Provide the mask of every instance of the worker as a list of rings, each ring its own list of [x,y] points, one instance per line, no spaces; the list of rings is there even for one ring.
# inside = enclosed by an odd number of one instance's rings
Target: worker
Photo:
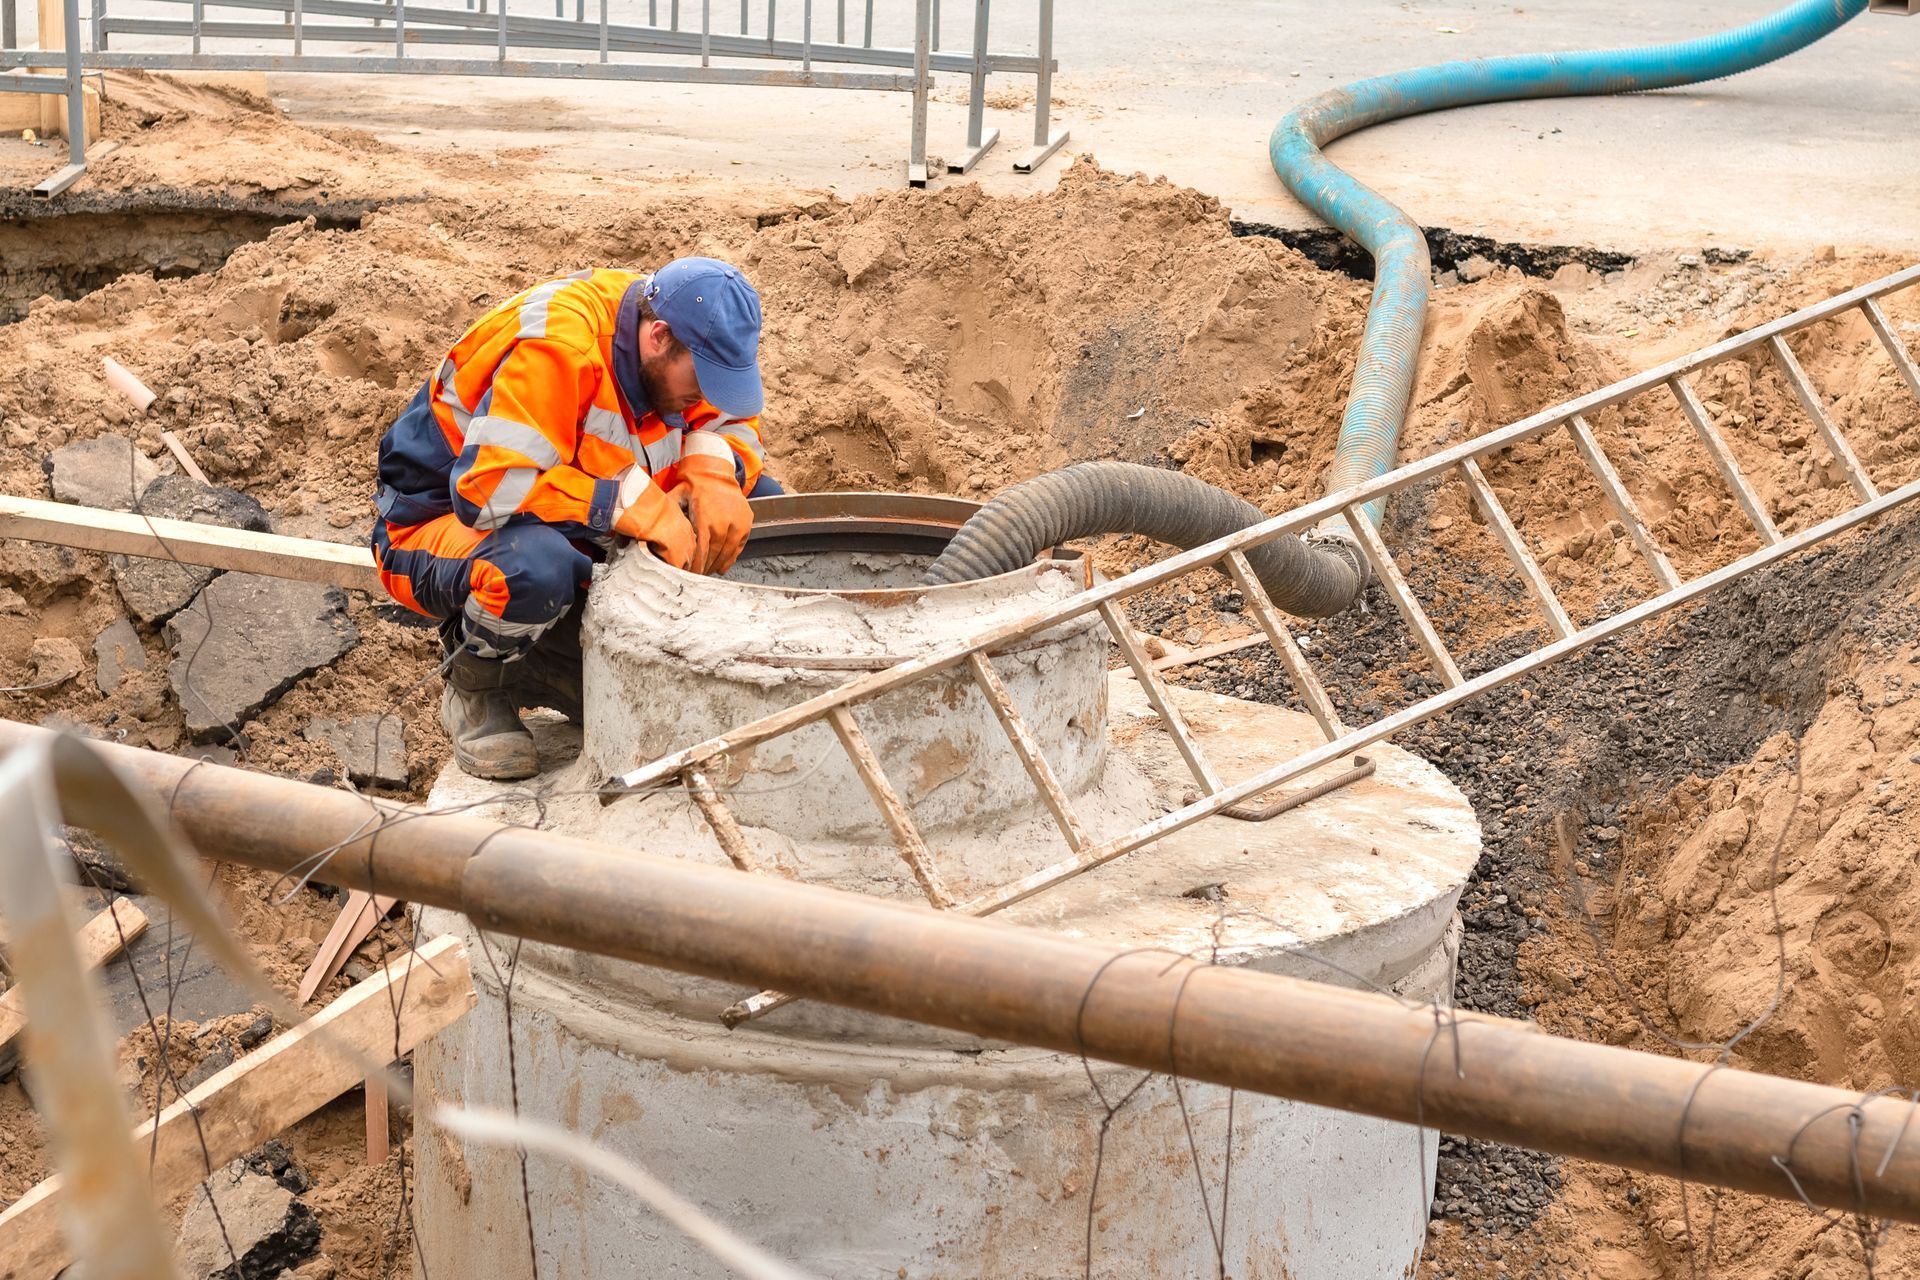
[[[538,752],[518,710],[544,704],[579,719],[578,599],[609,549],[631,540],[674,568],[719,575],[731,568],[752,527],[748,495],[780,490],[762,475],[759,296],[738,269],[717,259],[678,258],[650,275],[596,268],[538,285],[491,309],[465,332],[386,433],[380,444],[373,548],[384,587],[399,603],[441,622],[444,684],[440,713],[460,768],[477,777],[515,781],[539,772]]]

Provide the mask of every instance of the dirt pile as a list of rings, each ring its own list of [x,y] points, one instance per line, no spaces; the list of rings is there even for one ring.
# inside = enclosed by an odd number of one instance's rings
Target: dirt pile
[[[553,172],[521,188],[516,165],[430,164],[352,134],[293,127],[257,98],[115,76],[109,129],[128,135],[67,223],[36,221],[47,261],[23,317],[0,327],[0,490],[47,497],[46,455],[58,445],[114,432],[170,467],[158,432],[172,429],[215,480],[256,497],[282,532],[364,542],[377,438],[454,337],[493,301],[586,264],[642,267],[692,252],[738,260],[763,292],[772,470],[797,489],[872,488],[980,496],[1069,460],[1116,457],[1180,467],[1278,512],[1317,496],[1351,375],[1368,288],[1262,236],[1235,236],[1226,210],[1201,194],[1077,163],[1051,193],[992,199],[969,184],[843,200],[806,193],[705,192]],[[1780,669],[1806,638],[1769,631],[1748,600],[1695,633],[1682,626],[1499,696],[1406,742],[1434,757],[1475,800],[1488,830],[1489,861],[1468,896],[1462,1003],[1514,1013],[1533,1000],[1555,1030],[1655,1046],[1603,984],[1540,824],[1581,800],[1598,758],[1639,787],[1594,824],[1626,834],[1580,876],[1633,999],[1681,1039],[1725,1036],[1773,990],[1769,844],[1786,818],[1789,747],[1776,741]],[[1791,998],[1742,1049],[1756,1066],[1866,1087],[1919,1077],[1907,1014],[1906,787],[1918,779],[1902,647],[1856,649],[1798,750],[1805,791],[1782,858]],[[1566,266],[1549,281],[1504,270],[1436,289],[1403,457],[1426,454],[1896,268],[1888,258],[1852,252],[1829,262],[1647,260],[1605,275]],[[1671,1189],[1573,1165],[1539,1246],[1525,1233],[1559,1188],[1549,1162],[1448,1147],[1447,1216],[1518,1232],[1493,1252],[1446,1254],[1431,1274],[1488,1275],[1523,1259],[1550,1274],[1681,1275]],[[421,789],[447,753],[435,719],[434,638],[390,604],[356,597],[348,610],[362,642],[259,713],[235,745],[249,766],[336,783],[344,770],[310,724],[394,710],[403,718],[412,787]],[[1537,617],[1463,488],[1447,480],[1394,505],[1387,523],[1409,576],[1470,670],[1495,666],[1541,634]],[[1583,619],[1650,591],[1652,582],[1563,437],[1488,466],[1489,476],[1572,613]],[[1592,415],[1592,424],[1684,572],[1711,569],[1758,545],[1673,403],[1661,393]],[[1783,530],[1801,529],[1848,503],[1846,486],[1775,371],[1756,357],[1699,376],[1695,387]],[[30,683],[34,640],[67,640],[82,655],[125,614],[103,557],[17,543],[0,548],[0,683]],[[1862,322],[1852,318],[1793,347],[1883,489],[1920,475],[1920,410]],[[321,1185],[313,1201],[343,1275],[397,1274],[398,1168],[355,1164],[356,1115],[345,1101],[291,1135]],[[184,739],[161,636],[140,632],[148,663],[102,694],[89,667],[55,688],[11,691],[9,713],[169,750]],[[1380,594],[1313,633],[1344,713],[1378,715],[1435,687]],[[1814,1276],[1842,1233],[1745,1200],[1725,1204],[1721,1243],[1749,1239],[1738,1274]],[[283,908],[245,877],[229,880],[229,902],[276,982],[295,982],[334,907],[310,892]],[[1143,605],[1138,621],[1187,644],[1250,629],[1235,593],[1187,586]],[[24,1098],[0,1084],[0,1197],[45,1173]],[[1196,677],[1241,697],[1284,697],[1275,663],[1245,655],[1214,661]],[[119,235],[146,265],[118,279],[106,257],[63,267],[58,250]],[[160,393],[139,416],[98,377],[105,354]],[[1909,346],[1920,346],[1920,297],[1909,291],[1888,307]],[[1162,551],[1124,538],[1100,550],[1116,571]],[[1814,574],[1781,589],[1847,601]],[[1661,715],[1664,698],[1720,714]],[[1547,978],[1586,974],[1569,992]]]
[[[1872,1092],[1920,1079],[1920,1042],[1915,1039],[1915,930],[1920,921],[1920,892],[1911,873],[1916,832],[1910,807],[1920,798],[1920,702],[1914,698],[1920,658],[1910,625],[1920,590],[1908,582],[1899,621],[1857,641],[1829,670],[1825,700],[1803,734],[1770,737],[1747,762],[1714,777],[1692,777],[1577,847],[1567,872],[1569,924],[1591,920],[1591,928],[1562,929],[1525,947],[1519,964],[1540,1021],[1551,1030],[1667,1054],[1677,1042],[1724,1043],[1745,1032],[1728,1060],[1736,1066]],[[1567,1238],[1600,1239],[1617,1264],[1596,1276],[1678,1276],[1713,1265],[1746,1277],[1856,1275],[1870,1248],[1848,1225],[1752,1197],[1724,1197],[1711,1239],[1704,1225],[1709,1198],[1693,1191],[1694,1230],[1688,1234],[1676,1184],[1578,1164],[1569,1170],[1568,1205],[1548,1225]],[[1898,1230],[1876,1252],[1880,1275],[1920,1272],[1920,1243]]]

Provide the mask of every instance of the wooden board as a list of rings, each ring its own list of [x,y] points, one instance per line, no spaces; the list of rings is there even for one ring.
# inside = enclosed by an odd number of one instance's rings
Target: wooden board
[[[99,913],[78,932],[77,943],[84,966],[88,969],[97,968],[121,952],[123,936],[128,943],[137,938],[148,928],[148,918],[142,910],[129,899],[120,898]],[[5,1061],[13,1042],[24,1029],[26,1021],[20,990],[14,989],[0,996],[0,1061]]]
[[[13,496],[0,496],[0,536],[91,550],[165,559],[175,558],[184,563],[334,585],[384,594],[370,548],[223,527]]]
[[[467,953],[459,939],[444,935],[405,955],[313,1016],[207,1080],[134,1131],[134,1143],[144,1156],[159,1130],[151,1172],[155,1198],[168,1199],[320,1108],[364,1079],[364,1067],[329,1048],[329,1042],[348,1044],[381,1060],[406,1051],[463,1016],[476,1003]],[[0,1280],[41,1280],[55,1275],[73,1260],[62,1233],[59,1180],[56,1176],[37,1185],[0,1215]],[[391,1004],[398,997],[398,1020]]]
[[[349,891],[344,906],[316,953],[297,991],[296,1002],[304,1006],[318,988],[339,972],[352,952],[365,940],[396,903],[397,899],[384,896],[372,896],[358,889]]]

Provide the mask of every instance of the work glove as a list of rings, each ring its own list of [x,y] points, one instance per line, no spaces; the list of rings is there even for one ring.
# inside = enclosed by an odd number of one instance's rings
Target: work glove
[[[677,502],[658,487],[644,468],[633,465],[619,475],[620,485],[615,504],[613,528],[615,533],[644,543],[663,562],[681,569],[694,567],[696,540],[693,529]]]
[[[753,522],[752,510],[737,480],[730,448],[724,459],[703,449],[683,456],[678,466],[679,481],[671,495],[684,505],[695,537],[691,568],[697,572],[718,576],[731,568],[746,543]]]

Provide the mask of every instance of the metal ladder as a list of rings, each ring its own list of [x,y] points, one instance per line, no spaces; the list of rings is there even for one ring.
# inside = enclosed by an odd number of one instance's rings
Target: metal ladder
[[[935,908],[987,916],[1207,818],[1241,808],[1236,816],[1265,817],[1288,801],[1254,812],[1242,807],[1253,798],[1788,556],[1839,534],[1920,496],[1920,480],[1881,493],[1826,412],[1818,393],[1786,342],[1787,335],[1852,311],[1860,311],[1912,394],[1920,399],[1920,368],[1899,339],[1877,299],[1920,282],[1919,264],[1233,534],[1118,578],[975,637],[864,677],[605,782],[602,803],[678,781],[686,787],[736,867],[762,870],[707,772],[723,757],[823,720],[829,724],[890,829],[900,855]],[[856,704],[962,664],[985,696],[1067,847],[1067,856],[1031,874],[965,901],[957,901],[940,876],[932,852],[853,717]],[[1105,841],[1092,841],[988,658],[994,650],[1090,612],[1098,612],[1198,787],[1199,799]],[[1343,725],[1324,689],[1246,560],[1245,550],[1288,534],[1300,534],[1342,515],[1443,687],[1441,691],[1360,727]],[[1363,509],[1366,503],[1457,471],[1545,620],[1549,642],[1471,679],[1463,674]],[[1657,582],[1656,595],[1584,626],[1575,626],[1487,479],[1482,463],[1493,454],[1563,429]],[[1757,551],[1689,581],[1676,573],[1584,416],[1648,393],[1671,394],[1762,543]],[[1853,508],[1789,536],[1777,529],[1689,380],[1690,374],[1762,347],[1775,362],[1859,501]],[[1250,776],[1228,783],[1207,759],[1161,678],[1161,670],[1260,641],[1271,646],[1326,741]],[[1240,641],[1154,662],[1122,609],[1124,600],[1189,574],[1218,566],[1241,592],[1260,631]],[[779,992],[762,992],[722,1015],[731,1026],[787,1002]],[[1287,799],[1296,803],[1364,773],[1364,759],[1355,768]]]

